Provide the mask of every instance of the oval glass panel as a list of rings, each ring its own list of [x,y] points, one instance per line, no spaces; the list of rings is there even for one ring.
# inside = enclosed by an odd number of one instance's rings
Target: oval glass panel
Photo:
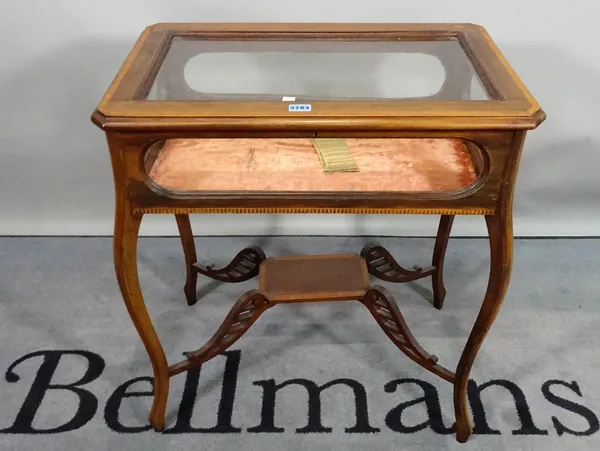
[[[441,89],[445,80],[445,68],[437,57],[421,53],[347,53],[257,52],[253,53],[231,52],[227,53],[202,53],[192,58],[187,64],[184,71],[185,80],[191,89],[207,96],[220,95],[281,96],[320,99],[378,99],[427,97],[436,95]]]
[[[283,138],[205,139],[173,139],[156,144],[146,153],[146,169],[151,181],[167,191],[192,193],[225,192],[320,192],[343,193],[353,192],[440,193],[460,192],[475,184],[484,171],[484,160],[481,150],[470,142],[458,139],[345,138],[337,139]]]

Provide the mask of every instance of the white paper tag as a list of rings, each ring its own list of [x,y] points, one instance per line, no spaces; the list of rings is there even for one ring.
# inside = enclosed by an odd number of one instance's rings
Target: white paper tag
[[[290,96],[283,96],[282,99],[282,101],[295,101],[296,99],[296,97]]]
[[[298,111],[303,112],[307,112],[311,111],[311,104],[292,104],[288,105],[288,111],[292,112],[296,112]]]

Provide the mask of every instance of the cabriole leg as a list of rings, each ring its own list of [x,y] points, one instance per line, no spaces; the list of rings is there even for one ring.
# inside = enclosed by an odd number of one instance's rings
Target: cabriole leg
[[[142,214],[133,214],[124,201],[119,199],[116,214],[114,236],[114,261],[117,278],[123,299],[132,320],[151,360],[154,378],[154,398],[149,418],[150,423],[157,432],[165,429],[165,412],[169,387],[168,365],[164,352],[145,305],[138,278],[137,263],[137,247],[138,233],[142,218]]]
[[[513,242],[512,223],[509,213],[498,213],[492,216],[485,217],[488,229],[491,253],[491,264],[488,285],[484,300],[461,357],[456,372],[456,377],[454,385],[454,404],[456,420],[456,437],[459,442],[466,442],[473,431],[467,409],[467,385],[471,369],[477,353],[495,318],[500,308],[509,283],[511,271]]]

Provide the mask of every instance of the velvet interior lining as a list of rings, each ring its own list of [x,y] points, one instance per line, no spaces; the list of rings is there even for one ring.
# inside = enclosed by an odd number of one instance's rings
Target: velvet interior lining
[[[173,191],[383,191],[393,192],[440,191],[455,191],[471,185],[477,177],[469,151],[461,139],[384,139],[358,138],[345,140],[359,167],[359,172],[335,173],[325,173],[310,139],[255,139],[174,139],[166,141],[148,174],[156,184]]]

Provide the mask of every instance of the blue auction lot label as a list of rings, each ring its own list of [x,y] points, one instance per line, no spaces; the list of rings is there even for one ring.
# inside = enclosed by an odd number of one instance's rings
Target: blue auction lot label
[[[306,112],[311,111],[311,104],[289,104],[288,107],[288,111],[293,112]]]

